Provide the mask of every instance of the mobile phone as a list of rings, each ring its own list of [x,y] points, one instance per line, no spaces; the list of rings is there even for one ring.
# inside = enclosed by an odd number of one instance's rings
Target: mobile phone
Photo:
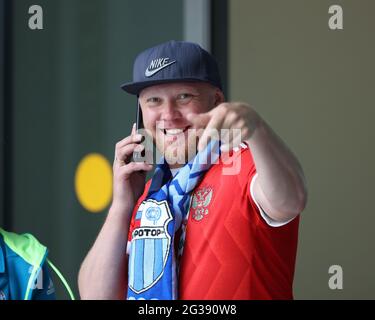
[[[143,128],[143,121],[142,112],[140,106],[138,98],[137,101],[137,105],[136,124],[136,132],[139,133],[139,130]],[[136,162],[140,162],[144,161],[144,155],[142,155],[142,152],[133,152],[133,161]]]
[[[138,102],[137,103],[137,107],[136,124],[136,130],[142,129],[143,127],[143,119],[141,110],[139,102]],[[138,98],[137,100],[138,101]]]

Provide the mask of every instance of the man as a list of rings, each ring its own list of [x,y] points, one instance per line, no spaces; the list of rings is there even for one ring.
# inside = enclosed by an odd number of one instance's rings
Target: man
[[[133,127],[132,134],[116,144],[114,165],[113,201],[106,220],[93,246],[82,265],[79,276],[79,288],[83,299],[291,299],[298,233],[299,215],[305,206],[307,194],[302,169],[294,155],[250,105],[243,103],[225,103],[217,65],[212,56],[194,43],[170,41],[142,52],[136,59],[134,65],[133,82],[124,84],[122,89],[137,96],[142,112],[144,126],[163,156],[155,171],[152,179],[145,185],[146,172],[152,170],[152,164],[132,161],[133,152],[143,152],[142,137]]]

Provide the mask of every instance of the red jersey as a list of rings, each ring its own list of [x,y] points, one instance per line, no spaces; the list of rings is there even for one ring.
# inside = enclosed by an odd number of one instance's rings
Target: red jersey
[[[227,165],[221,162],[212,166],[192,193],[186,229],[186,236],[183,254],[180,262],[179,281],[179,299],[293,299],[292,291],[298,236],[299,216],[283,226],[270,226],[261,215],[261,213],[250,192],[250,185],[256,170],[249,147],[245,146],[231,155],[232,163]],[[146,196],[151,180],[146,185],[144,193],[138,201],[134,209],[129,234],[129,241],[134,227],[134,217],[139,206]],[[223,175],[223,169],[236,166],[240,169],[237,174]]]

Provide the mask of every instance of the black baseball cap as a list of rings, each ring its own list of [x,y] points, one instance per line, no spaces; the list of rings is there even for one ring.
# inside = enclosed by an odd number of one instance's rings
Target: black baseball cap
[[[133,68],[133,82],[128,82],[121,85],[122,89],[131,94],[138,95],[141,91],[147,87],[159,84],[174,82],[207,82],[222,90],[221,81],[217,63],[215,59],[212,55],[195,43],[182,41],[176,41],[172,40],[148,49],[142,52],[136,57]]]

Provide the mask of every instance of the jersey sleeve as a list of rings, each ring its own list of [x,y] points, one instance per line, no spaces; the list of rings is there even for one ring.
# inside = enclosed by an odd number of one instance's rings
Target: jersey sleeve
[[[273,227],[281,227],[287,224],[296,218],[293,218],[287,221],[280,222],[276,221],[269,217],[259,204],[255,199],[254,194],[254,184],[258,176],[254,161],[249,146],[246,144],[242,144],[241,159],[241,173],[239,176],[239,178],[241,185],[246,186],[249,201],[254,210],[257,214],[255,218],[260,226]]]
[[[260,215],[267,224],[272,227],[281,227],[287,224],[296,218],[294,217],[286,221],[276,221],[269,217],[256,200],[254,196],[254,184],[257,178],[258,174],[257,173],[251,178],[249,190],[250,199],[256,207],[257,208]]]
[[[50,273],[49,269],[46,263],[44,263],[41,271],[39,274],[36,284],[35,288],[33,292],[32,300],[55,300],[56,298],[55,293],[55,289]]]

